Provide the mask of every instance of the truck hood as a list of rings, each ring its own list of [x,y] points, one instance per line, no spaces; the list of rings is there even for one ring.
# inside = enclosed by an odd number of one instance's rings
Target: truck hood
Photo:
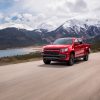
[[[57,48],[55,49],[67,48],[71,46],[72,45],[49,45],[42,47],[45,49],[49,48],[47,49],[52,49]]]

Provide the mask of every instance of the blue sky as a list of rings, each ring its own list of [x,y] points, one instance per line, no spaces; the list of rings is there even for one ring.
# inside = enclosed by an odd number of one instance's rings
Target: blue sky
[[[98,18],[96,19],[100,18],[100,1],[98,0],[0,0],[0,23],[6,23],[14,21],[15,23],[18,22],[18,23],[27,22],[28,25],[29,24],[33,24],[33,22],[35,27],[36,26],[42,23],[46,23],[54,25],[59,25],[67,20],[71,18],[71,19],[76,18],[76,19],[83,18]],[[28,23],[30,21],[32,23]]]
[[[0,0],[0,12],[5,13],[9,13],[7,12],[12,9],[10,9],[13,5],[14,7],[14,0]]]

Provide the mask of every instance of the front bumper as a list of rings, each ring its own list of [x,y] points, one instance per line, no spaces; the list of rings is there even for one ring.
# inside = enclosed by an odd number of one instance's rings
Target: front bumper
[[[61,60],[65,60],[67,57],[67,55],[63,54],[55,55],[51,55],[43,54],[42,52],[43,59],[51,60],[52,61]]]

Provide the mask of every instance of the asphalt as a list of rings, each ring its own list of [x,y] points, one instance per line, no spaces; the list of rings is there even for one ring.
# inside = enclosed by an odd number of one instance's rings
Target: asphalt
[[[0,100],[100,100],[100,53],[94,53],[90,55],[89,60],[90,61],[83,62],[85,61],[80,61],[76,62],[73,66],[68,66],[64,63],[52,62],[52,64],[50,65],[44,65],[42,61],[38,61],[22,63],[9,65],[4,66],[0,66]]]

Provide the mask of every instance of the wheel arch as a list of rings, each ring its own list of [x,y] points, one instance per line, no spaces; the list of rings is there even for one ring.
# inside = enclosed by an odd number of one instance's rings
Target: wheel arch
[[[87,49],[85,49],[85,54],[89,53],[87,54],[89,54],[90,52],[89,48]]]
[[[71,55],[72,53],[75,57],[75,51],[71,51],[70,54]]]

